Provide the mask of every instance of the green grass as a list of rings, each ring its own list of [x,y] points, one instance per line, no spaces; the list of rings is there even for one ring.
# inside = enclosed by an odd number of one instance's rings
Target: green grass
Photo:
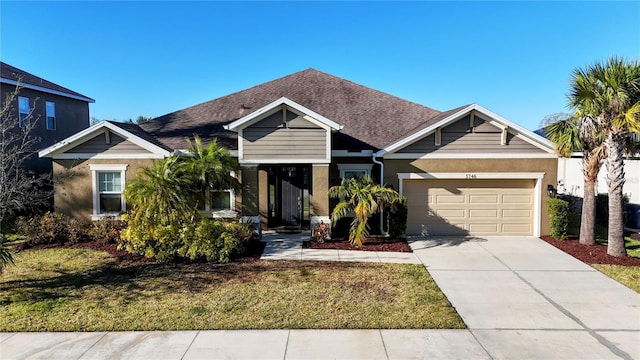
[[[625,239],[625,245],[628,255],[636,258],[640,258],[640,241],[632,239],[632,238],[627,236]],[[606,227],[596,224],[595,227],[596,238],[596,242],[603,245],[607,244],[608,235],[607,231],[608,231]]]
[[[628,287],[639,293],[640,293],[640,266],[625,266],[615,265],[593,264],[592,266],[608,276]]]
[[[338,328],[465,328],[464,324],[422,265],[393,264],[263,261],[220,265],[203,263],[183,264],[121,263],[107,253],[81,249],[49,249],[20,252],[16,257],[16,266],[11,266],[0,277],[0,331],[94,331],[117,330],[228,329]]]

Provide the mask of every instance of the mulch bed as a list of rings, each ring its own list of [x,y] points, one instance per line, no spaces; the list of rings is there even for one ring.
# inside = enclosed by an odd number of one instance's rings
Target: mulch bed
[[[320,243],[314,240],[303,242],[303,248],[314,249],[327,249],[350,250],[375,251],[396,252],[413,252],[405,239],[395,239],[379,236],[370,236],[365,242],[362,247],[358,248],[352,247],[347,238],[342,238],[332,239],[323,243]]]
[[[588,264],[603,264],[629,266],[640,266],[640,259],[628,256],[624,258],[613,257],[607,254],[607,246],[598,244],[591,246],[580,244],[577,239],[557,240],[551,236],[542,236],[541,239],[561,250]]]
[[[124,250],[117,250],[117,244],[109,243],[105,243],[97,241],[92,241],[90,242],[69,243],[59,244],[43,244],[30,247],[19,246],[15,247],[17,251],[25,250],[38,249],[66,248],[73,249],[89,249],[97,251],[103,251],[108,253],[115,257],[120,261],[131,262],[156,262],[155,259],[132,254]],[[240,257],[231,261],[235,262],[251,262],[259,260],[266,244],[258,241],[250,241],[247,245],[246,252]],[[187,259],[181,259],[177,262],[193,262]]]

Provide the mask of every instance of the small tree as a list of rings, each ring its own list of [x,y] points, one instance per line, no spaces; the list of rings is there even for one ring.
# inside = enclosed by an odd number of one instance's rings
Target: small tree
[[[26,163],[29,158],[35,155],[35,147],[39,140],[31,135],[38,119],[33,113],[35,102],[30,107],[28,115],[21,119],[16,115],[15,106],[21,87],[16,85],[15,90],[7,94],[0,108],[0,271],[6,265],[13,262],[11,254],[4,231],[8,221],[20,213],[47,205],[52,193],[46,186],[50,183],[51,174],[36,176],[25,168]]]
[[[343,199],[337,204],[332,213],[332,226],[335,226],[340,219],[346,217],[354,217],[350,225],[349,236],[349,240],[352,246],[361,247],[369,234],[370,229],[368,223],[369,218],[374,214],[380,211],[381,207],[392,203],[400,199],[400,195],[395,190],[374,183],[368,175],[362,178],[343,178],[340,185],[331,187],[328,192],[328,195],[333,198]]]

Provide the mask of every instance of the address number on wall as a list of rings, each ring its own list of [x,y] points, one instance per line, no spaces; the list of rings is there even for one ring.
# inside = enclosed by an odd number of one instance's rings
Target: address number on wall
[[[477,175],[475,174],[466,174],[466,179],[477,179]]]

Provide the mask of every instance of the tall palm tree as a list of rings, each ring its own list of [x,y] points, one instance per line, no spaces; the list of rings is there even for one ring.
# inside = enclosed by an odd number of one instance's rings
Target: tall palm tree
[[[607,158],[609,209],[608,234],[608,246],[607,253],[613,256],[622,257],[627,255],[624,242],[623,195],[623,186],[625,181],[624,166],[624,150],[628,133],[633,132],[640,133],[640,63],[636,61],[628,61],[614,57],[608,60],[605,64],[597,63],[584,69],[575,69],[573,76],[573,85],[570,97],[575,100],[573,105],[580,110],[583,116],[591,118],[604,132],[604,142]]]
[[[217,141],[214,139],[204,148],[201,138],[194,134],[194,142],[188,139],[190,155],[184,159],[188,168],[187,170],[204,196],[206,210],[211,207],[211,192],[215,190],[226,190],[231,189],[237,191],[241,187],[238,181],[231,173],[239,170],[239,166],[237,162],[230,154],[228,150],[217,145]]]
[[[384,204],[389,204],[400,199],[400,195],[394,190],[374,183],[368,175],[362,178],[343,178],[340,185],[331,187],[328,192],[329,197],[343,199],[337,204],[332,213],[332,223],[334,227],[340,219],[346,217],[354,217],[350,225],[349,238],[351,245],[357,247],[361,247],[369,233],[368,219],[374,214],[378,212]]]
[[[570,157],[573,152],[582,152],[582,167],[584,179],[584,191],[582,208],[579,240],[581,244],[590,245],[595,245],[596,193],[597,178],[601,167],[601,162],[605,159],[604,139],[602,132],[597,130],[597,125],[590,117],[581,116],[578,109],[575,116],[570,118],[561,120],[548,126],[545,130],[548,139],[555,144],[556,152],[563,157]]]

